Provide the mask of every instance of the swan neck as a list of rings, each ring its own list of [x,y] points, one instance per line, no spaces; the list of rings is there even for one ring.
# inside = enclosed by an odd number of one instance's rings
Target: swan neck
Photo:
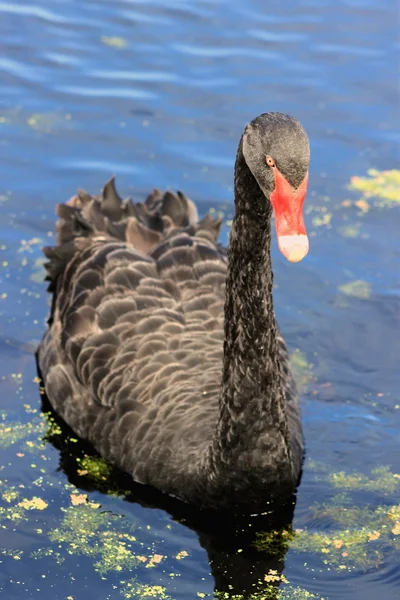
[[[220,399],[220,418],[213,446],[214,461],[234,476],[242,477],[241,469],[250,468],[255,476],[267,476],[269,471],[273,480],[272,470],[283,464],[290,464],[288,437],[281,369],[279,358],[277,331],[272,298],[273,277],[270,252],[271,232],[271,204],[261,190],[247,165],[239,146],[235,170],[235,213],[230,236],[228,272],[226,286],[224,362]]]

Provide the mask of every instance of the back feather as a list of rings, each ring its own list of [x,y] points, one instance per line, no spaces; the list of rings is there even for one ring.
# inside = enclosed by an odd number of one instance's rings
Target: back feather
[[[50,283],[49,292],[56,292],[56,282],[76,253],[90,243],[94,237],[101,235],[128,243],[144,254],[149,254],[156,246],[180,233],[184,233],[202,238],[216,245],[221,225],[221,218],[213,219],[209,214],[199,221],[196,205],[182,192],[173,193],[168,191],[163,194],[156,188],[149,194],[144,203],[133,203],[131,198],[122,200],[115,188],[115,178],[111,177],[106,183],[100,196],[91,196],[82,189],[66,203],[57,205],[57,214],[59,218],[57,225],[57,247],[44,247],[43,252],[49,260],[45,265]]]

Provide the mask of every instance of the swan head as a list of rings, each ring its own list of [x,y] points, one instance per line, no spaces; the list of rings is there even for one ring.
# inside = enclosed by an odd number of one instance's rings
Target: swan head
[[[247,125],[243,133],[241,145],[244,158],[251,172],[262,191],[266,202],[272,207],[275,218],[275,224],[279,248],[283,255],[291,262],[298,262],[307,255],[309,244],[303,217],[303,205],[307,189],[310,152],[308,137],[304,129],[296,119],[288,115],[273,112],[262,114]]]

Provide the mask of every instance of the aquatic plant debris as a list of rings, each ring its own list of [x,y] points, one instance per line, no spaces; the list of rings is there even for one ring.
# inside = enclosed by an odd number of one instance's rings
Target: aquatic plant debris
[[[96,488],[106,492],[94,499],[92,492],[83,491],[63,478],[55,479],[54,462],[50,471],[41,469],[28,490],[13,479],[15,460],[36,469],[39,458],[48,469],[42,444],[53,436],[66,442],[72,434],[66,434],[50,412],[36,417],[36,409],[26,403],[25,410],[31,421],[10,420],[6,414],[1,415],[0,444],[6,442],[13,458],[7,466],[8,476],[3,470],[0,485],[0,527],[7,532],[7,540],[23,532],[36,537],[36,549],[29,553],[15,546],[0,549],[1,560],[19,560],[54,561],[58,566],[82,556],[92,566],[93,574],[111,583],[118,597],[135,599],[156,598],[160,600],[174,600],[172,582],[184,573],[188,551],[180,547],[170,556],[163,539],[154,535],[150,527],[140,526],[123,515],[124,505],[117,496],[109,497],[107,490],[114,494],[111,467],[108,463],[94,454],[75,458],[77,477],[84,473]],[[387,467],[376,468],[369,474],[345,472],[330,472],[327,465],[318,465],[308,461],[307,466],[332,489],[332,499],[309,508],[311,524],[327,518],[333,525],[328,531],[306,525],[302,530],[282,529],[257,534],[256,550],[281,561],[288,549],[303,554],[307,565],[309,555],[319,558],[321,567],[342,573],[378,569],[388,555],[400,551],[400,506],[390,501],[385,504],[385,498],[400,491],[400,474],[394,473]],[[324,600],[320,597],[299,586],[283,573],[271,569],[266,571],[258,591],[245,598],[232,592],[198,593],[198,597],[219,600]],[[360,491],[364,494],[379,494],[382,504],[361,507],[351,497]],[[295,351],[295,361],[309,381],[313,368],[301,353]],[[74,450],[77,439],[71,436],[69,449]],[[170,523],[166,529],[176,526]]]
[[[20,506],[27,510],[44,510],[48,505],[49,504],[42,499],[35,496],[31,500],[25,499],[19,503],[19,507]]]
[[[16,106],[18,107],[3,110],[0,116],[0,123],[7,125],[27,126],[31,129],[39,133],[49,134],[59,130],[71,129],[72,123],[72,115],[68,113],[64,113],[60,111],[39,112],[29,113],[22,106]]]
[[[111,473],[112,467],[108,461],[101,457],[86,456],[81,459],[77,459],[77,461],[81,467],[77,474],[82,475],[88,475],[91,479],[99,481],[106,481]]]
[[[344,225],[340,227],[339,228],[339,232],[343,237],[348,238],[353,238],[363,237],[360,231],[361,224],[359,223],[355,223],[357,224],[349,225]]]
[[[339,571],[347,571],[376,569],[384,561],[384,552],[391,548],[393,553],[400,551],[400,539],[393,533],[393,529],[397,532],[397,524],[400,517],[400,505],[386,507],[382,505],[375,509],[367,507],[365,508],[336,506],[332,503],[313,507],[314,518],[328,517],[342,527],[336,530],[324,531],[325,532],[298,531],[290,547],[298,551],[319,553],[324,564]]]
[[[344,472],[332,473],[329,477],[329,481],[334,487],[349,490],[355,490],[374,491],[384,493],[392,493],[399,489],[400,492],[400,474],[392,473],[388,467],[380,467],[372,470],[370,477],[359,473],[347,474]]]
[[[126,531],[122,533],[117,523],[122,517],[98,510],[100,505],[96,503],[89,502],[84,504],[80,503],[71,506],[63,510],[64,516],[59,526],[48,533],[50,541],[56,542],[66,547],[67,553],[73,555],[86,555],[94,560],[94,568],[101,575],[111,571],[121,571],[125,569],[131,570],[141,562],[137,557],[134,549],[136,538],[131,532],[133,527],[124,523]]]
[[[322,597],[314,594],[301,587],[288,584],[286,579],[283,575],[277,579],[273,579],[274,575],[271,575],[273,581],[280,581],[283,585],[278,588],[274,585],[267,585],[263,590],[244,596],[241,594],[232,594],[228,592],[220,592],[216,591],[213,596],[213,600],[330,600],[326,597]],[[198,592],[197,596],[200,598],[209,598],[209,595]]]
[[[31,436],[36,436],[41,433],[45,434],[45,424],[43,420],[39,418],[34,418],[31,422],[25,423],[18,421],[0,422],[0,448],[6,448],[14,444]]]
[[[400,170],[396,169],[380,171],[376,169],[369,169],[365,177],[357,176],[352,177],[348,188],[353,191],[361,192],[362,194],[360,201],[365,202],[358,205],[362,212],[367,212],[369,207],[368,199],[376,200],[373,203],[378,206],[389,206],[395,203],[400,203]]]
[[[323,504],[316,504],[311,507],[312,522],[319,519],[327,519],[336,525],[328,531],[320,531],[306,528],[299,530],[283,530],[258,534],[255,545],[258,550],[266,552],[270,556],[279,555],[280,550],[286,546],[295,551],[319,554],[323,564],[338,571],[364,571],[377,569],[383,562],[389,551],[393,554],[400,551],[400,505],[379,505],[374,508],[368,505],[361,507],[352,503],[351,492],[378,493],[384,497],[388,494],[400,493],[400,475],[392,472],[386,466],[374,469],[369,476],[359,473],[329,473],[326,467],[308,461],[308,466],[317,471],[319,479],[327,481],[336,489],[342,491]],[[280,539],[282,546],[275,543]]]
[[[290,355],[289,359],[291,368],[298,388],[299,393],[305,393],[307,390],[310,384],[315,378],[313,374],[313,364],[308,362],[306,356],[303,352],[296,348]]]
[[[123,586],[120,593],[123,598],[130,599],[144,599],[151,598],[159,600],[173,600],[171,596],[166,593],[166,588],[162,586],[158,585],[150,585],[142,584],[138,583],[135,579],[130,579],[132,580],[122,582]]]
[[[295,534],[291,529],[282,529],[278,530],[274,530],[266,532],[258,532],[256,535],[256,540],[254,544],[259,552],[264,552],[270,556],[275,556],[283,559]]]
[[[356,297],[362,299],[368,299],[371,294],[371,286],[369,282],[361,280],[355,280],[338,286],[339,291],[348,296]]]
[[[101,42],[106,45],[115,48],[119,49],[123,49],[127,47],[128,43],[127,40],[121,37],[115,36],[102,36],[101,38]]]

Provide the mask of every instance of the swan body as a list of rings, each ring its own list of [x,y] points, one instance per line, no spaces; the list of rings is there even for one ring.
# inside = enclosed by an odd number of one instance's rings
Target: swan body
[[[287,349],[277,327],[272,302],[272,273],[270,253],[270,221],[273,210],[280,249],[289,260],[298,261],[309,250],[301,211],[306,189],[309,160],[308,138],[300,124],[290,116],[266,112],[246,126],[239,145],[235,169],[235,211],[228,252],[217,243],[220,222],[208,216],[199,221],[195,205],[183,193],[153,191],[143,204],[120,200],[111,179],[106,185],[100,198],[81,192],[58,207],[57,246],[44,249],[53,300],[49,326],[38,350],[38,362],[47,395],[56,412],[84,439],[88,439],[101,454],[138,481],[195,505],[214,508],[233,507],[252,511],[263,508],[268,502],[290,496],[299,481],[303,454],[303,438],[297,397],[288,362]]]

